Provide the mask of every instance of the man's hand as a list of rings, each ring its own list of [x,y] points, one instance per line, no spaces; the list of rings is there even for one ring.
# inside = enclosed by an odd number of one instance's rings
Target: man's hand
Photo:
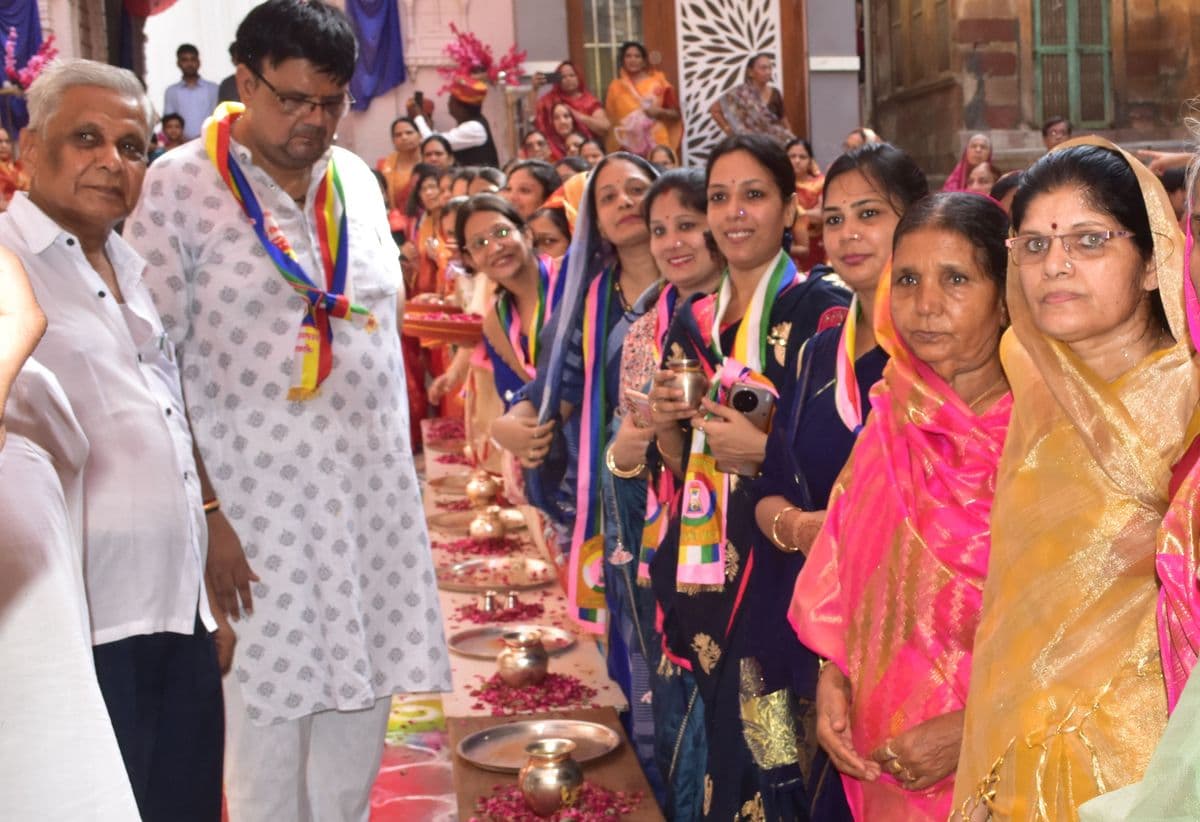
[[[206,579],[216,604],[216,610],[235,622],[240,618],[243,608],[247,614],[253,613],[253,601],[250,583],[260,581],[256,573],[250,568],[237,535],[222,512],[218,510],[208,514],[209,539],[206,570]]]

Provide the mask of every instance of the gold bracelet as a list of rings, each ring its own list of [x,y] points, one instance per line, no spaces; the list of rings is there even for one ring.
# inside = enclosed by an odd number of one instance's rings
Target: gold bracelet
[[[213,498],[204,502],[203,507],[205,514],[210,514],[221,509],[219,499]]]
[[[622,469],[617,466],[615,460],[612,450],[612,444],[606,450],[605,462],[608,469],[613,476],[623,479],[630,479],[638,477],[645,470],[645,466],[644,462],[639,464],[633,469]]]
[[[782,550],[786,552],[793,553],[798,550],[795,546],[785,543],[779,535],[777,530],[782,516],[789,511],[801,511],[795,506],[788,505],[783,508],[773,517],[771,529],[771,536],[774,543]]]

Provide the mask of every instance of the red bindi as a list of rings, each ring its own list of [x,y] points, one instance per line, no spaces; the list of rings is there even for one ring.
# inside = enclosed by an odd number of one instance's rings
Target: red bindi
[[[1051,226],[1052,230],[1057,230],[1057,223],[1052,223]]]

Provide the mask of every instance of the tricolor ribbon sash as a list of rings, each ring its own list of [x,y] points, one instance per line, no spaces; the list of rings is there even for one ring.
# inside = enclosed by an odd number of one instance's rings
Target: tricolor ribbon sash
[[[558,268],[549,258],[542,257],[538,261],[538,277],[536,302],[531,324],[531,333],[527,336],[527,344],[523,341],[526,337],[522,332],[522,321],[510,294],[496,300],[495,308],[502,329],[504,329],[512,348],[513,353],[530,379],[536,376],[536,366],[539,349],[539,334],[552,309],[549,298],[556,284]]]
[[[685,593],[723,590],[725,581],[726,514],[730,487],[729,476],[717,470],[703,431],[694,429],[680,503],[680,534],[675,589]],[[711,381],[709,398],[720,404],[735,381],[754,381],[775,393],[774,385],[761,373],[766,362],[772,310],[780,294],[800,280],[800,275],[790,257],[781,251],[772,269],[759,280],[736,333],[732,352],[728,356],[722,351],[720,329],[732,297],[732,285],[728,272],[724,276],[713,313],[711,347],[720,365]]]
[[[863,402],[855,374],[856,350],[856,330],[863,311],[859,298],[855,295],[848,310],[839,339],[836,354],[835,407],[842,422],[852,432],[857,433],[862,427],[864,419]],[[890,268],[882,276],[889,276]]]
[[[583,336],[584,386],[580,433],[576,520],[574,526],[568,576],[568,601],[571,616],[588,632],[603,633],[607,624],[607,614],[603,570],[604,554],[603,517],[599,468],[608,425],[604,362],[608,338],[608,315],[618,273],[615,266],[609,266],[589,285],[583,308]]]
[[[263,209],[230,148],[232,125],[244,111],[243,104],[227,102],[220,104],[203,126],[203,137],[209,158],[250,222],[263,247],[285,281],[308,302],[296,343],[294,383],[286,396],[291,402],[310,399],[331,370],[333,335],[329,317],[347,320],[359,328],[374,332],[378,322],[368,310],[351,302],[346,293],[349,238],[343,188],[333,158],[329,160],[324,177],[315,192],[313,204],[316,230],[324,277],[319,284],[303,270],[293,249],[269,211]]]
[[[647,498],[645,519],[642,534],[636,578],[637,585],[651,587],[650,566],[658,549],[664,540],[668,529],[670,512],[668,507],[675,494],[674,474],[664,466],[656,479],[647,483]],[[655,308],[655,324],[651,342],[656,366],[660,368],[663,361],[665,340],[678,299],[678,291],[674,285],[667,285],[659,295]]]

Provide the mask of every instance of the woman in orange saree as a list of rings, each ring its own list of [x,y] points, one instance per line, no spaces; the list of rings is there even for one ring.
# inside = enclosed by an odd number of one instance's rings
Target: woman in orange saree
[[[826,179],[813,157],[811,143],[805,138],[794,138],[786,144],[786,150],[796,175],[797,218],[793,226],[793,240],[792,255],[800,271],[809,272],[814,266],[828,262],[823,239],[822,200]]]
[[[376,167],[384,176],[387,186],[389,210],[404,210],[408,201],[414,168],[421,161],[420,152],[421,136],[413,121],[408,117],[397,118],[392,124],[391,133],[394,149],[392,153],[378,161]]]
[[[919,201],[906,212],[895,230],[893,266],[882,273],[875,301],[875,334],[890,360],[871,394],[871,413],[834,488],[824,524],[795,583],[789,618],[803,644],[830,661],[823,666],[817,687],[816,736],[841,774],[850,806],[857,820],[945,820],[950,810],[974,636],[989,553],[989,510],[1012,401],[997,352],[1003,327],[1006,214],[988,199],[945,193]]]
[[[683,131],[682,121],[676,91],[662,72],[649,67],[647,51],[641,43],[627,41],[619,49],[619,75],[610,84],[606,92],[605,107],[612,128],[608,136],[608,151],[624,150],[646,158],[657,144],[668,146],[679,156]]]
[[[1185,325],[1182,277],[1183,240],[1162,184],[1138,160],[1100,138],[1084,138],[1059,145],[1026,172],[1014,201],[1008,302],[1013,324],[1002,345],[1002,356],[1014,393],[1014,409],[992,509],[993,548],[976,642],[955,796],[955,808],[967,819],[1074,820],[1081,802],[1139,780],[1166,723],[1167,705],[1156,625],[1156,540],[1167,506],[1172,469],[1185,450],[1188,424],[1200,397],[1200,378]]]

